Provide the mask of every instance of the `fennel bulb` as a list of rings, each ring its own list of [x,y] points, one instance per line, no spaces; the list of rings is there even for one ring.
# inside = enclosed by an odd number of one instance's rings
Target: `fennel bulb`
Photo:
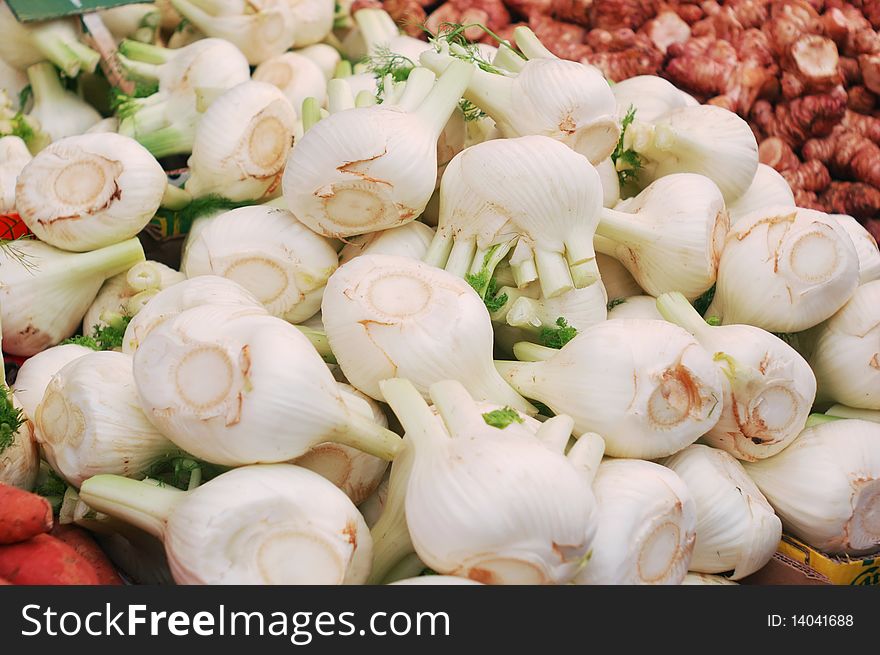
[[[96,352],[90,348],[72,343],[48,348],[28,358],[18,370],[13,388],[16,399],[20,404],[25,415],[30,421],[34,421],[37,407],[42,400],[47,386],[56,373],[69,363],[81,357]]]
[[[745,469],[775,509],[787,531],[823,552],[834,554],[860,555],[876,552],[880,544],[880,424],[856,419],[840,419],[806,428],[794,443],[776,456],[753,463],[744,463]]]
[[[252,76],[252,80],[269,83],[280,89],[297,111],[301,108],[304,100],[309,97],[315,97],[322,106],[325,102],[327,95],[327,81],[322,71],[312,60],[305,56],[294,52],[288,52],[265,61],[256,68]],[[306,3],[310,0],[302,0]]]
[[[417,65],[421,53],[432,49],[432,45],[425,41],[401,33],[394,19],[384,9],[364,8],[354,12],[353,17],[360,37],[366,48],[367,57],[396,56],[404,57]],[[356,60],[360,57],[349,57]]]
[[[317,45],[329,35],[333,28],[335,13],[335,2],[331,0],[285,0],[293,12],[294,24],[294,43],[298,49],[313,44]]]
[[[355,257],[366,254],[381,255],[389,255],[422,260],[426,254],[435,233],[434,229],[419,221],[414,221],[397,227],[354,237],[346,241],[339,255],[339,264],[343,265]]]
[[[437,177],[437,141],[474,70],[466,64],[457,61],[425,94],[410,81],[406,87],[413,90],[412,102],[405,94],[400,104],[393,106],[379,105],[349,109],[332,114],[309,129],[290,154],[283,180],[284,197],[294,215],[314,231],[329,237],[345,237],[386,229],[412,221],[423,211],[434,190]],[[409,79],[424,79],[415,69]]]
[[[82,134],[102,120],[101,115],[90,105],[77,95],[62,86],[55,68],[47,61],[28,67],[27,74],[33,93],[33,107],[27,116],[38,121],[42,132],[48,135],[53,142],[63,138]]]
[[[278,88],[264,82],[248,81],[231,88],[214,101],[202,117],[197,127],[191,155],[188,161],[191,174],[184,188],[195,197],[217,194],[234,201],[267,199],[275,197],[280,193],[280,184],[288,154],[292,147],[297,114],[285,96]]]
[[[856,289],[859,276],[857,252],[849,236],[836,220],[821,212],[800,208],[769,206],[742,217],[728,234],[719,263],[715,296],[705,316],[717,316],[723,324],[743,323],[780,333],[798,332],[814,326],[828,318],[844,305]]]
[[[267,314],[265,308],[250,292],[234,281],[218,276],[199,276],[181,282],[162,291],[151,298],[149,303],[138,312],[129,323],[123,338],[122,352],[132,354],[151,331],[167,320],[187,310],[203,305],[226,306],[232,308],[239,308],[242,314]]]
[[[136,3],[106,9],[98,12],[100,17],[117,42],[129,38],[146,43],[151,43],[156,39],[162,18],[160,9],[153,3]]]
[[[722,374],[723,394],[721,417],[703,438],[705,443],[728,452],[739,459],[751,461],[772,456],[787,447],[803,429],[816,395],[816,377],[804,358],[783,340],[762,329],[748,325],[711,326],[707,323],[681,294],[667,293],[657,299],[656,306],[665,319],[689,331],[712,356]]]
[[[378,400],[383,400],[379,381],[394,377],[403,377],[411,381],[425,395],[432,383],[448,379],[459,379],[476,399],[500,403],[531,414],[536,410],[506,384],[492,366],[493,333],[488,313],[480,297],[464,280],[417,260],[386,255],[364,255],[355,258],[337,270],[329,279],[322,301],[322,318],[330,346],[347,380],[357,389]]]
[[[3,348],[7,353],[20,356],[31,356],[73,335],[104,281],[144,259],[143,249],[137,238],[85,253],[73,253],[57,249],[38,240],[17,240],[0,248],[0,313],[2,317]]]
[[[388,466],[387,461],[341,443],[327,442],[313,447],[305,454],[289,462],[320,474],[346,493],[355,505],[360,505],[375,492],[383,479]],[[388,427],[387,418],[377,402],[345,383],[338,383],[341,397],[348,407],[383,427]]]
[[[643,295],[644,291],[638,284],[623,264],[613,257],[605,254],[596,249],[596,263],[599,270],[601,282],[605,288],[607,296],[611,301],[622,298]]]
[[[96,476],[83,483],[79,497],[94,509],[129,522],[163,540],[172,574],[177,584],[361,584],[368,575],[372,541],[362,518],[346,495],[316,473],[291,465],[277,464],[244,467],[227,472],[188,492],[109,475]]]
[[[497,367],[507,381],[522,395],[542,402],[555,412],[572,416],[578,433],[593,431],[603,435],[609,456],[649,459],[670,455],[692,443],[716,425],[722,413],[722,384],[721,375],[711,357],[688,332],[677,326],[662,321],[639,319],[608,320],[586,328],[559,350],[528,344],[517,344],[514,351],[518,357],[540,360],[528,362],[496,362]]]
[[[17,179],[24,167],[31,161],[32,157],[26,143],[17,136],[8,136],[0,138],[0,213],[15,212],[15,195]]]
[[[332,46],[325,43],[315,43],[302,48],[298,47],[294,52],[309,59],[318,66],[327,81],[333,79],[337,67],[341,61],[341,56],[338,50]]]
[[[23,408],[14,394],[4,386],[0,386],[0,448],[0,484],[10,485],[29,491],[34,488],[40,468],[40,457],[32,423],[23,412]]]
[[[741,218],[752,212],[772,205],[792,207],[796,206],[794,195],[787,181],[773,168],[760,162],[751,184],[741,196],[727,205],[731,225],[733,225]]]
[[[287,461],[304,454],[315,445],[328,441],[345,443],[390,461],[400,447],[400,437],[346,405],[331,373],[307,338],[298,329],[276,317],[241,313],[241,308],[206,306],[187,310],[156,327],[143,339],[134,355],[134,374],[142,406],[149,419],[183,450],[209,462],[226,465]]]
[[[141,410],[133,377],[131,355],[115,352],[94,352],[69,362],[53,376],[36,411],[34,422],[36,436],[50,465],[69,483],[76,487],[93,475],[111,473],[135,478],[146,476],[150,465],[166,456],[177,452],[177,447],[153,426]]]
[[[619,260],[643,290],[653,297],[667,291],[679,291],[690,299],[698,297],[715,283],[721,250],[729,227],[729,220],[720,190],[709,178],[699,175],[683,173],[668,175],[652,183],[636,196],[618,203],[614,209],[602,209],[594,243],[596,250]]]
[[[611,87],[617,106],[618,116],[622,119],[629,112],[631,107],[635,110],[635,116],[637,120],[650,123],[656,121],[669,112],[676,109],[700,104],[691,96],[680,90],[667,80],[658,76],[650,75],[639,75],[617,82]]]
[[[96,68],[100,58],[99,54],[79,41],[80,35],[74,19],[64,19],[27,23],[19,23],[5,2],[0,4],[0,32],[4,36],[0,41],[0,58],[13,67],[22,70],[34,64],[47,60],[57,66],[69,77],[75,77],[80,71],[93,72]]]
[[[656,298],[650,296],[639,295],[635,296],[615,299],[610,305],[608,312],[608,320],[629,318],[638,319],[644,319],[665,320],[657,308]]]
[[[858,286],[853,295],[839,311],[815,329],[812,353],[809,360],[818,380],[818,397],[820,401],[840,403],[856,408],[875,410],[880,410],[880,279]]]
[[[21,93],[29,83],[27,76],[24,72],[10,65],[0,55],[0,89],[4,90],[7,96],[18,99]],[[24,111],[27,107],[20,107],[16,100],[15,109]]]
[[[874,280],[880,279],[880,252],[876,241],[870,232],[855,219],[851,216],[845,215],[833,214],[829,216],[837,221],[838,225],[844,229],[850,236],[856,249],[859,260],[859,284],[863,285]]]
[[[677,108],[652,121],[642,121],[638,115],[625,131],[623,144],[625,149],[634,151],[644,160],[639,176],[640,180],[650,182],[675,173],[696,173],[710,178],[722,192],[725,202],[733,202],[745,193],[752,183],[759,164],[756,138],[747,122],[734,113],[713,105],[698,105]]]
[[[533,334],[539,334],[541,328],[555,328],[560,318],[564,318],[568,326],[581,330],[607,319],[607,297],[601,281],[579,289],[575,288],[551,299],[540,297],[539,288],[534,289],[535,293],[529,293],[531,288],[518,289],[510,287],[501,287],[498,291],[498,296],[507,296],[508,300],[498,311],[491,314],[492,320],[496,322],[505,322],[510,326],[524,329]]]
[[[697,517],[696,536],[690,570],[705,573],[718,573],[732,571],[731,580],[738,580],[759,570],[771,559],[781,538],[782,524],[770,505],[738,461],[725,451],[694,443],[661,463],[679,475],[695,500]]]
[[[583,157],[549,137],[535,135],[516,138],[494,140],[470,147],[455,157],[447,167],[440,189],[440,217],[436,234],[425,260],[456,275],[480,274],[483,268],[490,277],[497,261],[519,237],[510,260],[519,287],[538,279],[544,297],[550,299],[572,289],[589,286],[598,279],[593,242],[602,202],[601,182],[595,168]]]
[[[290,49],[295,43],[296,19],[289,0],[259,0],[229,3],[224,0],[171,0],[172,7],[199,30],[209,36],[227,40],[233,44],[244,54],[251,65],[257,65]]]
[[[128,41],[121,43],[122,62],[129,74],[141,79],[158,83],[158,92],[144,98],[126,98],[115,110],[120,118],[119,133],[136,139],[157,157],[191,153],[197,127],[205,110],[206,96],[216,94],[250,80],[250,70],[246,57],[232,44],[222,39],[208,38],[174,50]]]
[[[235,281],[253,294],[266,308],[269,313],[293,323],[308,319],[319,310],[325,284],[337,267],[337,253],[327,239],[312,232],[287,211],[263,206],[251,206],[232,210],[209,219],[194,238],[188,241],[182,255],[181,270],[190,278],[202,275],[218,275]]]
[[[610,88],[600,70],[590,65],[561,59],[548,51],[528,27],[521,26],[514,29],[515,43],[527,58],[516,72],[498,70],[492,73],[478,67],[464,94],[465,98],[475,104],[493,119],[504,137],[543,135],[560,141],[596,164],[610,156],[617,145],[619,129],[616,119],[616,103]],[[428,51],[420,55],[421,64],[439,74],[455,59],[450,54]]]
[[[842,418],[861,419],[880,423],[880,410],[869,410],[849,407],[839,404],[835,404],[826,411],[826,415]]]
[[[635,459],[603,460],[592,484],[598,508],[598,526],[590,559],[574,580],[579,584],[680,584],[686,575],[693,553],[697,524],[697,509],[692,494],[679,476],[669,469],[654,463]]]
[[[563,447],[542,440],[515,421],[503,427],[488,424],[460,382],[446,381],[432,385],[429,392],[442,421],[437,419],[414,386],[404,379],[383,380],[382,392],[405,429],[413,460],[405,497],[406,520],[416,553],[422,561],[438,573],[456,575],[489,584],[518,584],[563,583],[572,579],[588,554],[596,529],[596,507],[590,487],[590,476],[581,459],[583,450],[575,446],[566,458]]]
[[[136,235],[151,219],[160,205],[168,183],[164,170],[148,151],[132,139],[114,133],[101,133],[69,137],[56,142],[40,152],[22,171],[17,181],[16,207],[27,226],[42,241],[61,249],[81,252],[111,246]]]
[[[87,335],[95,326],[105,326],[109,322],[102,317],[113,315],[134,316],[158,292],[186,279],[185,275],[161,263],[148,260],[137,264],[130,269],[107,280],[102,287],[83,319],[84,330]]]
[[[618,175],[613,161],[609,157],[596,165],[596,169],[599,174],[603,192],[603,207],[612,208],[620,201],[620,184]]]

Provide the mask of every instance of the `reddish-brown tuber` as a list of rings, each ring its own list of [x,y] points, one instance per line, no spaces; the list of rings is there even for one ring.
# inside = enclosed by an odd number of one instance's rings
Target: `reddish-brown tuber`
[[[0,546],[0,575],[14,584],[25,585],[99,585],[98,576],[91,564],[81,556],[70,546],[56,538],[46,534],[40,534],[30,539],[19,543]]]
[[[71,547],[93,567],[98,578],[99,584],[106,585],[122,585],[123,582],[110,560],[88,532],[78,526],[57,524],[50,534]]]
[[[7,485],[0,483],[0,544],[9,544],[23,541],[50,530],[53,524],[53,516],[51,507],[46,499],[38,495]]]
[[[821,194],[820,199],[825,206],[828,213],[839,214],[847,214],[863,221],[877,217],[880,212],[880,191],[874,187],[866,184],[855,182],[832,182],[826,190]]]

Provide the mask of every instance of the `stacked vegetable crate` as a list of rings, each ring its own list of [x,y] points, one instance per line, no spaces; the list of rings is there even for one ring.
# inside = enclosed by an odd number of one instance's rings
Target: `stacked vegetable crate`
[[[0,313],[4,351],[19,363],[0,401],[0,576],[15,584],[120,582],[83,530],[93,535],[128,580],[143,583],[668,584],[755,581],[798,543],[818,567],[873,555],[880,545],[880,253],[869,228],[875,214],[824,202],[841,186],[805,191],[803,181],[825,163],[797,160],[823,138],[838,139],[859,120],[846,109],[792,141],[800,109],[820,98],[870,96],[842,88],[837,62],[856,46],[837,23],[857,20],[848,8],[795,2],[652,3],[444,4],[425,14],[429,31],[402,32],[392,16],[419,16],[417,4],[335,6],[325,0],[278,0],[247,7],[209,0],[126,5],[100,14],[119,44],[109,63],[86,45],[74,19],[22,24],[0,8],[1,34],[20,44],[14,56],[0,47],[7,69],[0,144],[0,196],[9,232],[0,249]],[[760,66],[742,48],[726,59],[719,52],[785,34]],[[703,86],[676,76],[709,61],[725,84]],[[866,583],[861,571],[831,581]],[[850,186],[846,203],[871,197]],[[61,559],[71,564],[63,570],[40,563]]]

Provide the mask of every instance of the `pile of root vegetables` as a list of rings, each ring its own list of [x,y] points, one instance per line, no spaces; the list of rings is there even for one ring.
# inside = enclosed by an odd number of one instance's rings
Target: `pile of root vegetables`
[[[503,38],[510,38],[515,27],[527,23],[556,56],[597,65],[610,80],[618,81],[639,75],[661,75],[703,102],[726,107],[747,119],[761,146],[761,161],[781,172],[791,186],[799,206],[855,216],[878,236],[880,211],[880,43],[880,5],[869,0],[667,0],[451,0],[439,4],[423,0],[385,0],[383,5],[412,36],[423,32],[420,23],[435,31],[444,23],[481,23]],[[495,41],[479,28],[473,26],[467,33],[470,38]]]

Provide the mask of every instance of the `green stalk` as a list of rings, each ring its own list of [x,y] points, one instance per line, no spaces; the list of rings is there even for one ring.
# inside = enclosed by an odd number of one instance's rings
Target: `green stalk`
[[[189,205],[192,201],[192,196],[188,192],[181,188],[171,184],[167,184],[161,203],[161,207],[174,211],[180,210]]]
[[[406,521],[405,510],[405,495],[414,460],[411,441],[405,436],[402,450],[392,465],[387,497],[381,516],[371,531],[373,543],[373,561],[368,584],[379,584],[386,578],[392,568],[402,559],[414,552]]]
[[[558,353],[558,349],[552,348],[529,342],[520,342],[514,345],[514,354],[520,362],[539,362],[548,360]]]
[[[445,268],[454,245],[453,238],[444,230],[438,228],[430,244],[423,261],[428,264],[440,268]]]
[[[51,104],[54,99],[64,95],[65,90],[61,83],[55,67],[50,63],[46,62],[42,62],[28,67],[26,72],[31,86],[35,104],[38,102]]]
[[[417,67],[410,74],[405,83],[402,95],[396,104],[405,111],[415,111],[420,104],[425,101],[432,89],[436,81],[436,77],[433,72],[425,68]]]
[[[861,409],[849,407],[839,404],[835,404],[826,411],[826,415],[841,418],[866,420],[880,423],[880,410],[875,410]]]
[[[515,263],[511,262],[511,269],[516,286],[520,288],[524,287],[538,278],[538,272],[533,258],[529,258]]]
[[[336,364],[337,360],[332,352],[326,333],[301,325],[294,326],[303,333],[309,340],[321,356],[324,361],[330,364]]]
[[[539,281],[543,296],[548,299],[553,298],[571,290],[574,286],[569,266],[562,253],[538,249],[535,252],[535,262]]]
[[[59,274],[65,277],[78,276],[88,276],[100,274],[108,278],[128,270],[135,264],[145,260],[143,248],[139,240],[136,237],[113,245],[87,252],[77,254]]]
[[[355,102],[347,82],[341,79],[331,79],[327,85],[328,107],[331,114],[356,107]]]
[[[73,41],[66,44],[68,48],[74,55],[80,64],[81,71],[92,73],[95,71],[100,61],[100,54],[91,48],[77,41]]]
[[[476,252],[476,242],[474,238],[459,238],[454,240],[445,268],[446,271],[458,277],[464,277],[470,269]]]
[[[683,328],[692,334],[699,340],[709,336],[709,331],[713,329],[700,315],[683,294],[676,292],[668,292],[660,295],[656,301],[657,308],[664,319]]]
[[[517,73],[525,66],[526,60],[508,45],[501,43],[498,47],[498,51],[491,63],[497,68]]]
[[[177,154],[187,154],[191,152],[194,139],[194,134],[189,130],[183,130],[175,124],[148,132],[137,134],[135,139],[143,146],[157,159]]]
[[[81,64],[76,53],[72,51],[64,41],[60,40],[54,31],[36,29],[31,32],[32,39],[36,47],[45,55],[47,60],[63,71],[68,77],[74,77],[80,72]]]
[[[808,417],[804,428],[808,428],[827,423],[839,420],[845,420],[840,417],[824,414],[812,413]]]
[[[176,54],[174,51],[169,49],[147,43],[125,39],[119,45],[119,53],[132,60],[149,64],[159,65],[169,62]]]
[[[362,9],[355,13],[354,18],[362,37],[367,47],[367,52],[371,54],[379,47],[387,44],[389,40],[399,35],[399,31],[396,24],[389,14],[382,9]]]
[[[363,108],[373,106],[377,104],[377,99],[373,94],[366,90],[361,90],[357,95],[355,99],[355,106],[358,108]]]
[[[334,79],[343,79],[352,76],[353,72],[352,65],[350,61],[342,59],[336,66],[333,76]]]
[[[454,60],[439,77],[429,93],[417,110],[412,113],[418,117],[427,125],[434,141],[438,138],[453,112],[458,106],[460,100],[475,72],[475,68],[471,64],[458,60]]]
[[[321,120],[320,105],[317,99],[313,97],[304,98],[301,115],[303,127],[303,131],[306,132],[318,122]]]
[[[430,395],[435,408],[439,413],[448,432],[454,438],[467,437],[473,430],[473,426],[481,424],[482,416],[477,409],[471,396],[459,382],[448,380],[433,384],[430,388]]]
[[[134,77],[142,81],[151,82],[157,82],[160,75],[160,65],[130,59],[119,53],[117,56],[120,63],[128,76]]]
[[[554,59],[558,58],[553,53],[548,50],[529,27],[522,25],[514,29],[514,39],[517,46],[528,59],[543,58]]]
[[[529,397],[539,400],[541,398],[536,398],[533,392],[535,386],[535,376],[534,374],[536,367],[540,366],[540,362],[512,361],[507,361],[495,360],[494,364],[496,369],[508,384],[514,388],[517,392]]]
[[[333,441],[347,445],[387,461],[392,461],[400,451],[402,441],[399,435],[379,425],[372,420],[354,412],[349,412],[344,425],[341,425],[334,435]]]
[[[90,478],[83,483],[80,489],[80,499],[93,509],[125,521],[161,539],[163,536],[166,523],[176,507],[185,497],[186,493],[173,487],[161,487],[115,475],[102,474]]]
[[[627,245],[639,245],[654,238],[654,232],[647,226],[641,223],[628,213],[605,208],[601,212],[601,219],[596,232],[598,236]],[[600,252],[606,254],[602,248],[608,245],[594,239],[594,247]]]

